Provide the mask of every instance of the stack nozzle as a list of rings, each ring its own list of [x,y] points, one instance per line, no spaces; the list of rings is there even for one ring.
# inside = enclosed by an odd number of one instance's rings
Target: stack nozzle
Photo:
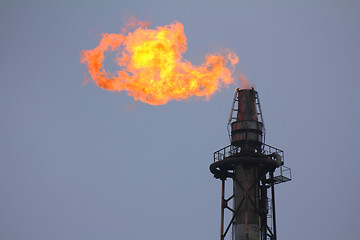
[[[233,106],[237,105],[237,109],[233,109],[233,111],[237,111],[237,116],[235,121],[231,123],[231,144],[236,146],[240,146],[244,151],[253,151],[260,148],[262,144],[263,123],[259,121],[258,103],[258,99],[257,92],[253,89],[237,89],[237,97],[234,99],[238,102]]]

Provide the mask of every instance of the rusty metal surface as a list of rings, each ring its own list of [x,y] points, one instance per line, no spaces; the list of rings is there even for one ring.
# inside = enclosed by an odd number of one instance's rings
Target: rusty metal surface
[[[255,95],[256,97],[256,91],[252,89],[240,89],[242,90],[238,90],[238,106],[237,119],[238,121],[247,120],[254,121],[258,121],[258,114],[256,106],[256,100]]]
[[[232,225],[233,239],[238,240],[276,240],[275,192],[274,187],[275,184],[291,180],[291,170],[284,166],[284,151],[265,144],[265,131],[260,104],[257,92],[253,89],[236,89],[228,124],[228,131],[231,124],[231,145],[214,152],[214,161],[210,166],[210,170],[214,177],[222,180],[221,203],[221,213],[220,240],[224,240]],[[231,177],[233,185],[233,194],[230,198],[225,198],[225,180]],[[224,226],[225,210],[229,210],[232,216],[226,228]],[[279,176],[274,177],[275,170],[280,172]],[[233,207],[228,206],[230,199],[233,203]],[[290,176],[286,177],[283,173],[288,172]]]

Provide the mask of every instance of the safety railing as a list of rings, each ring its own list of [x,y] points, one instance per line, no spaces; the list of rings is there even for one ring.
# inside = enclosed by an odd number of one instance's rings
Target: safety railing
[[[229,145],[215,152],[214,153],[214,162],[220,161],[224,159],[233,155],[241,152],[241,147],[237,146]]]
[[[276,184],[283,183],[289,181],[293,180],[292,179],[291,169],[283,165],[276,170],[274,178],[274,183]]]
[[[214,153],[214,162],[220,161],[224,159],[232,156],[241,152],[241,147],[239,146],[229,145],[215,152]],[[281,151],[283,150],[271,146],[266,144],[263,144],[262,146],[261,153],[271,156],[270,155],[278,154],[281,158],[282,165],[284,162],[284,151]]]

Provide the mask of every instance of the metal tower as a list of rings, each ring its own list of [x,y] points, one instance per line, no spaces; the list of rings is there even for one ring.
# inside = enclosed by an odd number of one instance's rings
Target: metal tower
[[[254,89],[241,89],[237,88],[235,94],[228,124],[228,132],[231,125],[231,145],[214,152],[214,161],[210,166],[210,170],[214,175],[214,177],[222,181],[221,204],[221,229],[220,240],[228,239],[237,240],[276,240],[276,225],[274,185],[280,183],[286,182],[291,180],[291,169],[284,166],[284,151],[265,144],[265,131],[261,109],[258,94]],[[226,178],[232,179],[233,193],[230,197],[225,197]],[[229,231],[232,226],[232,238],[229,238]],[[230,219],[225,226],[226,215]]]

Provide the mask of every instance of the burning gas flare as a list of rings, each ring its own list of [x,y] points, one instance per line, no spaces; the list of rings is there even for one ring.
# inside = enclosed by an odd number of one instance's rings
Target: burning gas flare
[[[183,25],[177,21],[169,25],[159,26],[154,29],[148,29],[149,23],[142,22],[138,20],[133,19],[122,29],[122,33],[117,34],[113,33],[104,33],[98,46],[91,50],[85,50],[81,51],[81,62],[87,65],[92,80],[101,88],[111,91],[125,91],[135,99],[153,105],[161,105],[166,103],[171,100],[181,100],[186,99],[192,96],[203,97],[208,100],[212,94],[221,87],[229,84],[233,82],[232,73],[234,70],[234,66],[238,61],[237,55],[228,50],[223,51],[223,53],[213,54],[206,54],[204,63],[198,66],[192,65],[189,61],[182,59],[182,54],[186,52],[187,44]],[[105,53],[110,51],[116,54],[115,61],[119,67],[118,71],[113,73],[106,71],[103,65],[105,58]]]
[[[238,76],[241,81],[242,87],[242,89],[251,89],[253,87],[249,82],[247,78],[242,74],[240,73],[242,72],[238,71]]]

